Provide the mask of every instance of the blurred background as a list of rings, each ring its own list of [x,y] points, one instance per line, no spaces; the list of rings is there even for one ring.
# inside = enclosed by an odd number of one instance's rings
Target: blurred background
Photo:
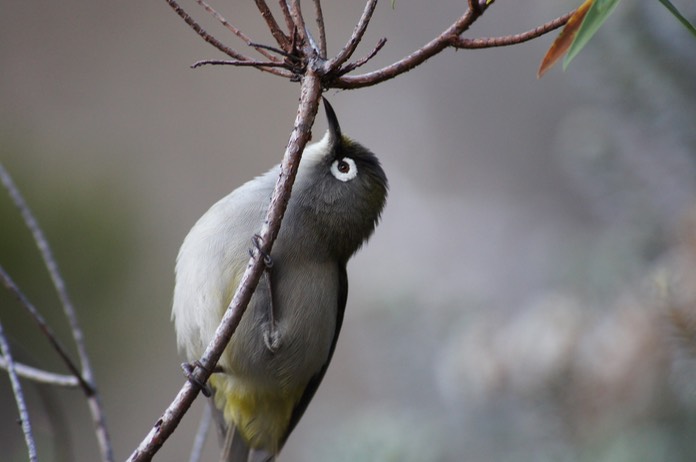
[[[381,159],[392,183],[387,208],[375,236],[349,265],[351,288],[344,326],[333,363],[311,406],[282,453],[281,461],[691,461],[696,445],[696,42],[657,1],[623,2],[598,35],[564,73],[559,67],[537,81],[536,68],[555,34],[506,49],[446,52],[402,77],[368,89],[327,93],[346,133],[372,149]],[[128,457],[184,383],[170,319],[174,259],[183,238],[198,217],[220,197],[280,161],[295,115],[299,86],[254,70],[225,67],[188,68],[196,60],[222,57],[189,29],[164,2],[0,1],[0,159],[26,197],[48,237],[78,309],[106,409],[117,460]],[[85,402],[79,392],[41,387],[24,381],[41,461],[94,461],[98,454]],[[358,56],[368,53],[381,36],[389,41],[366,71],[391,63],[434,37],[462,13],[464,1],[380,3]],[[5,192],[0,193],[0,262],[69,345],[68,331],[39,254]],[[523,32],[576,7],[580,1],[498,1],[467,34],[468,38]],[[17,360],[58,372],[67,372],[24,312],[7,293],[0,290],[0,316]],[[8,378],[0,376],[0,446],[5,461],[27,460]],[[324,2],[330,52],[336,52],[348,37],[363,8],[362,2]],[[258,42],[272,43],[252,2],[213,2],[214,7]],[[203,406],[201,397],[155,460],[186,460]],[[238,50],[245,48],[191,0],[181,4],[212,33]],[[693,22],[696,3],[685,0],[674,2]],[[210,436],[205,460],[216,460],[216,440]],[[327,126],[321,113],[314,130],[317,139]]]

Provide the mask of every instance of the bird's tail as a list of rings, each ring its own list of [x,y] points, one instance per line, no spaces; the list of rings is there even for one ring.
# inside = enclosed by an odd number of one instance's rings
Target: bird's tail
[[[251,449],[233,425],[228,426],[223,417],[222,413],[211,400],[211,406],[213,409],[213,414],[217,424],[218,431],[222,445],[220,457],[220,462],[275,462],[275,456],[271,453],[267,451],[258,449]]]

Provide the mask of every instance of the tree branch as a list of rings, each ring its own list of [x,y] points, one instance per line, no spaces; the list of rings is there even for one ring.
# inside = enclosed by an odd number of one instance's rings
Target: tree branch
[[[451,38],[451,46],[463,49],[475,49],[496,47],[507,46],[522,43],[539,37],[545,34],[561,27],[566,24],[569,18],[574,14],[576,9],[568,13],[533,29],[519,34],[496,37],[468,39],[469,38],[455,37]]]
[[[55,337],[51,334],[49,339],[72,373],[78,380],[87,398],[102,458],[106,462],[113,462],[113,452],[100,395],[97,388],[92,368],[84,341],[84,336],[78,320],[74,306],[68,294],[67,288],[47,240],[32,212],[7,171],[0,163],[0,181],[8,192],[13,202],[20,212],[25,223],[32,235],[58,295],[64,313],[68,321],[83,372],[79,371]],[[15,285],[17,295],[25,304],[35,318],[47,335],[50,330],[38,313]],[[0,267],[4,280],[14,286],[8,274]]]
[[[255,0],[256,5],[267,24],[272,35],[280,47],[287,52],[290,51],[290,38],[281,30],[270,9],[264,0]]]
[[[365,74],[354,76],[343,76],[332,81],[329,85],[333,88],[354,89],[373,85],[391,79],[416,67],[449,46],[452,37],[457,37],[469,28],[472,23],[481,15],[477,10],[469,8],[459,19],[437,37],[409,55],[394,63],[381,69]]]
[[[196,2],[221,23],[225,27],[248,45],[251,45],[253,42],[248,36],[235,26],[232,24],[216,10],[203,0],[196,0]],[[276,57],[267,52],[266,50],[255,47],[258,52],[271,61],[277,61]]]
[[[36,450],[36,446],[33,435],[23,391],[16,371],[14,362],[9,345],[3,331],[2,324],[0,322],[0,352],[8,367],[7,368],[16,403],[23,434],[27,448],[30,462],[36,462],[38,458]]]
[[[199,462],[201,458],[205,443],[212,420],[212,411],[211,406],[206,404],[204,408],[196,435],[192,447],[189,462]]]
[[[313,0],[315,7],[315,15],[320,37],[320,56],[323,60],[327,58],[327,43],[325,26],[323,13],[320,0]]]
[[[192,379],[186,382],[173,401],[145,438],[127,460],[131,462],[149,461],[172,433],[200,391],[193,381],[205,384],[236,328],[265,268],[262,255],[271,253],[273,244],[278,234],[298,168],[302,152],[310,137],[321,94],[321,81],[314,68],[310,68],[302,80],[300,103],[294,125],[280,168],[280,172],[263,226],[260,233],[260,247],[255,249],[230,305],[226,311],[213,339],[199,361],[201,366],[196,365],[191,374]]]
[[[325,68],[328,73],[335,71],[348,60],[352,56],[363,37],[376,7],[377,0],[368,0],[361,16],[348,41],[341,51],[332,59],[325,64]]]

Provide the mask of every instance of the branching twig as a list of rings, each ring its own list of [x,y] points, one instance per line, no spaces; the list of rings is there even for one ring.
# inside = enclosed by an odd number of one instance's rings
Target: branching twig
[[[290,0],[288,5],[289,9],[289,13],[295,28],[297,32],[302,43],[309,43],[308,33],[302,13],[299,0]]]
[[[325,66],[328,72],[332,72],[336,70],[352,56],[363,37],[375,9],[378,0],[368,0],[361,16],[349,40],[340,52],[332,59],[327,62]]]
[[[456,37],[451,39],[451,45],[456,48],[471,49],[489,48],[494,47],[507,46],[522,43],[538,37],[565,25],[570,17],[575,13],[575,9],[573,11],[528,31],[518,34],[496,37],[470,39],[468,38]]]
[[[15,362],[14,367],[17,375],[35,382],[40,383],[71,388],[79,387],[79,381],[75,376],[71,375],[58,374],[46,371],[23,364]],[[8,370],[9,366],[6,360],[0,357],[0,368]]]
[[[19,415],[20,422],[28,452],[28,456],[30,461],[34,462],[38,460],[36,449],[36,445],[33,436],[31,425],[23,392],[16,370],[15,365],[8,342],[4,335],[2,324],[0,322],[0,352],[6,363],[9,376]]]
[[[252,46],[253,41],[243,32],[232,24],[216,10],[203,0],[197,0],[195,1],[214,17],[225,27],[247,44]],[[254,47],[258,52],[271,61],[277,61],[276,57],[272,55],[262,48],[258,48]]]
[[[202,60],[198,61],[191,65],[191,68],[197,68],[206,65],[229,65],[241,67],[267,67],[284,68],[288,66],[284,63],[274,62],[246,61],[230,60]],[[293,73],[287,72],[287,77],[291,77]]]
[[[254,252],[229,307],[226,311],[213,339],[199,361],[202,367],[197,366],[192,372],[192,380],[186,382],[173,401],[146,437],[128,459],[131,462],[151,460],[152,457],[174,430],[200,390],[193,382],[205,383],[236,328],[265,268],[263,255],[269,255],[278,232],[290,195],[302,152],[310,137],[311,129],[317,112],[321,89],[320,79],[311,66],[302,81],[300,103],[294,126],[280,167],[281,172],[275,187],[264,224],[260,232],[260,246]]]
[[[32,235],[58,295],[64,313],[68,321],[81,364],[82,372],[78,370],[54,336],[49,339],[70,370],[77,379],[87,398],[102,457],[105,462],[113,462],[113,453],[100,396],[97,389],[82,330],[79,324],[74,306],[68,294],[67,288],[47,240],[44,234],[29,207],[4,167],[0,163],[0,181],[7,190],[15,205],[19,210],[25,223]],[[33,309],[33,315],[37,321],[42,320],[44,333],[48,333],[48,327],[39,315],[37,310]],[[26,308],[32,307],[21,292],[17,289],[16,295],[24,299],[27,303]],[[8,275],[3,271],[7,280],[11,282]]]
[[[290,51],[290,39],[280,28],[271,11],[264,0],[255,0],[256,5],[267,24],[271,33],[280,47],[286,51]]]
[[[383,47],[386,44],[387,40],[386,38],[381,38],[378,42],[374,49],[366,56],[353,62],[348,64],[340,69],[339,75],[343,75],[348,73],[365,64],[375,56]]]

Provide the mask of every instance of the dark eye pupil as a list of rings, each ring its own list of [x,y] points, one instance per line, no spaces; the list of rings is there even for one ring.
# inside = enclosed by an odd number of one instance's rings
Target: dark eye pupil
[[[344,174],[349,172],[350,170],[350,165],[346,162],[343,160],[339,161],[339,162],[337,167],[339,172],[344,173]]]

